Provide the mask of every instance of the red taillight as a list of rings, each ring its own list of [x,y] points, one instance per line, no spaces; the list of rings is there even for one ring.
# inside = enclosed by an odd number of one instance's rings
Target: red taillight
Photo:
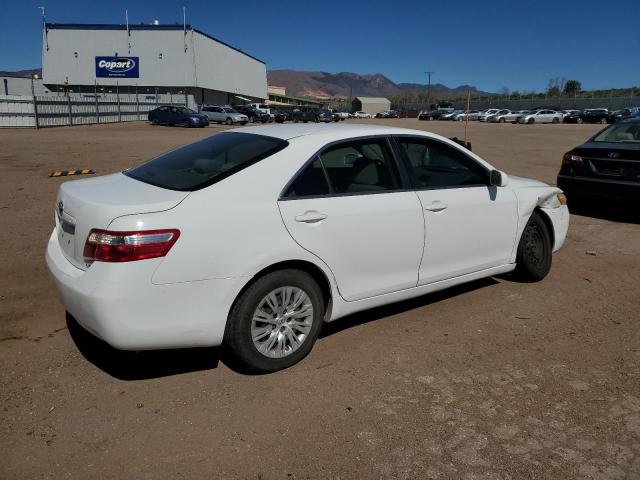
[[[581,157],[577,155],[572,152],[566,152],[563,157],[562,164],[568,166],[583,166],[584,164],[582,157]]]
[[[84,260],[88,265],[94,261],[113,262],[126,262],[161,257],[165,256],[177,240],[180,234],[180,230],[174,229],[135,231],[110,231],[99,229],[92,229],[89,233],[85,244],[83,254]]]

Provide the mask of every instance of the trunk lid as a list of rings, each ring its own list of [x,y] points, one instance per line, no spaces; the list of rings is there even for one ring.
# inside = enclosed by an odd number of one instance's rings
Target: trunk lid
[[[56,230],[59,242],[65,257],[74,265],[84,271],[87,267],[83,258],[84,245],[89,232],[93,228],[106,229],[115,218],[125,215],[158,212],[173,208],[188,196],[190,192],[173,191],[150,185],[128,177],[121,173],[88,179],[66,182],[61,185],[56,202],[55,213]]]
[[[615,180],[632,181],[640,182],[640,144],[631,144],[590,142],[574,149],[575,154],[583,157],[584,165],[582,168],[574,168],[579,175]]]

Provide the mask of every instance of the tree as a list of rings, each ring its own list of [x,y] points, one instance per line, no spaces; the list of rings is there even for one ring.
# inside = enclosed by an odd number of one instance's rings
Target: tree
[[[567,80],[564,87],[564,92],[565,94],[569,94],[571,95],[579,93],[582,89],[581,82],[577,80]]]

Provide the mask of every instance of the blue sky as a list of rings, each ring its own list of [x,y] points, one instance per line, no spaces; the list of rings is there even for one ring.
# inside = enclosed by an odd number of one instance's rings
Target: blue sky
[[[497,91],[503,87],[519,91],[544,90],[550,78],[563,77],[580,80],[586,89],[624,87],[640,84],[640,10],[637,0],[510,0],[406,1],[402,0],[336,1],[204,1],[95,1],[7,0],[0,10],[0,70],[17,70],[41,66],[40,4],[46,7],[48,21],[60,23],[124,23],[124,10],[128,8],[130,23],[156,19],[165,24],[182,20],[182,5],[187,6],[187,22],[265,61],[269,69],[318,70],[332,72],[383,73],[396,82],[426,83],[424,70],[436,71],[431,81],[452,87],[468,83],[486,91]]]

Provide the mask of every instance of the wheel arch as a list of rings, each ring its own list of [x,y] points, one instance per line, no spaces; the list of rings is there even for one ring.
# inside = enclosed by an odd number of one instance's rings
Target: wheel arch
[[[307,260],[294,259],[292,260],[286,260],[277,262],[263,268],[250,278],[237,294],[229,311],[229,315],[233,309],[233,306],[246,290],[257,280],[270,273],[281,270],[288,269],[295,269],[303,271],[309,274],[317,283],[322,293],[325,304],[325,321],[331,318],[333,302],[332,286],[328,276],[324,270],[315,264]]]

